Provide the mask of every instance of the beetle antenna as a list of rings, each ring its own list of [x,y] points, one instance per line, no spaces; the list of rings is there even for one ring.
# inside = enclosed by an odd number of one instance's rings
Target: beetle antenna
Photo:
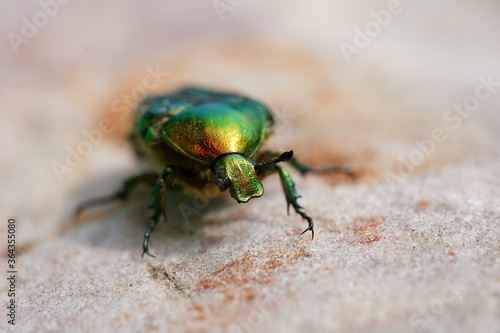
[[[287,161],[291,159],[293,155],[293,150],[289,150],[291,151],[286,151],[283,153],[278,157],[274,159],[263,162],[255,165],[254,168],[257,169],[270,164],[274,164],[276,163],[283,162]]]

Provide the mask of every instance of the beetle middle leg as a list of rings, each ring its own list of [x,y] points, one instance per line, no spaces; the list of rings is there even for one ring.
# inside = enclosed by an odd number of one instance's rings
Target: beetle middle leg
[[[157,176],[155,183],[153,191],[153,201],[149,208],[153,209],[153,213],[150,219],[151,221],[146,232],[145,232],[143,240],[143,251],[142,256],[146,254],[152,257],[156,257],[149,252],[149,240],[151,235],[159,221],[160,217],[163,215],[166,221],[165,207],[167,188],[167,178],[172,172],[172,168],[168,167],[165,167],[161,174]]]
[[[352,177],[356,176],[354,172],[350,167],[339,165],[328,166],[322,167],[312,167],[306,164],[299,162],[295,156],[291,156],[293,157],[287,162],[293,167],[297,170],[303,175],[310,173],[342,173]]]
[[[124,181],[122,188],[113,194],[107,196],[89,200],[79,205],[75,210],[75,215],[78,216],[85,210],[94,206],[100,205],[120,200],[121,201],[126,200],[130,194],[139,184],[144,183],[148,184],[153,185],[158,175],[157,173],[144,173],[129,178]]]
[[[347,175],[351,177],[355,177],[355,172],[349,167],[341,165],[336,165],[320,167],[313,167],[301,162],[294,156],[292,151],[286,153],[291,156],[286,159],[281,161],[290,163],[291,166],[298,171],[303,175],[310,173],[342,173]],[[276,159],[281,154],[274,152],[270,151],[266,151],[259,156],[257,160],[266,164],[265,160],[266,161]],[[264,174],[268,174],[270,170],[266,170]],[[281,157],[284,155],[282,153]]]

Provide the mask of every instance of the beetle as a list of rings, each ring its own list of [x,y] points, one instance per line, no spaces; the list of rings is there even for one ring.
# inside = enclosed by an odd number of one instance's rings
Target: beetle
[[[166,221],[165,205],[167,189],[177,187],[189,192],[215,186],[221,191],[229,190],[231,196],[240,204],[263,195],[264,189],[261,180],[272,173],[278,173],[286,199],[288,213],[291,206],[309,225],[301,234],[310,231],[314,239],[314,221],[296,201],[300,197],[295,188],[295,184],[287,170],[278,163],[288,162],[303,175],[312,172],[338,172],[353,176],[353,170],[344,166],[333,166],[319,169],[297,162],[292,150],[279,153],[271,151],[258,152],[265,140],[272,132],[274,120],[270,110],[264,104],[238,94],[187,87],[171,94],[146,97],[137,107],[129,140],[138,155],[146,158],[156,166],[157,172],[144,173],[128,178],[120,190],[109,196],[87,201],[77,208],[77,214],[90,207],[116,200],[125,200],[136,186],[141,183],[150,184],[153,188],[152,194],[153,200],[149,208],[153,210],[148,228],[144,235],[142,246],[144,254],[154,257],[149,251],[149,240],[162,215]]]

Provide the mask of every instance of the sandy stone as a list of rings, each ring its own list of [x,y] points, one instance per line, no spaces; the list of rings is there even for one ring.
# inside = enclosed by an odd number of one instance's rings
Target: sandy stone
[[[357,28],[375,27],[381,11],[390,9],[385,1],[349,5],[339,1],[294,3],[264,0],[233,2],[233,8],[221,14],[210,1],[129,4],[120,1],[70,2],[53,8],[55,14],[16,52],[7,38],[2,49],[0,136],[2,246],[6,246],[8,217],[16,219],[16,326],[7,324],[7,255],[2,255],[2,331],[27,332],[497,332],[500,325],[500,185],[498,174],[500,159],[500,90],[498,2],[486,1],[479,6],[462,0],[437,4],[403,1],[366,47],[347,58],[340,47],[342,42],[354,45]],[[277,175],[264,179],[265,196],[240,205],[225,194],[205,204],[175,191],[168,195],[168,223],[161,223],[151,240],[151,250],[157,258],[140,258],[142,237],[148,223],[149,188],[140,188],[127,203],[106,205],[87,212],[77,221],[71,215],[79,202],[115,191],[123,179],[148,167],[137,160],[124,138],[130,121],[130,108],[145,91],[159,94],[189,84],[239,92],[262,101],[272,107],[277,119],[276,132],[266,148],[294,150],[298,158],[313,165],[345,164],[354,167],[358,176],[354,181],[342,175],[294,175],[304,208],[315,220],[316,238],[299,234],[307,225],[296,213],[288,213]],[[30,20],[43,9],[39,3],[19,5],[1,4],[2,34],[22,33],[23,16]],[[58,175],[53,164],[68,166],[68,160],[75,165]],[[186,218],[180,210],[183,206],[193,207],[197,212]],[[84,151],[88,156],[68,157],[70,151]]]

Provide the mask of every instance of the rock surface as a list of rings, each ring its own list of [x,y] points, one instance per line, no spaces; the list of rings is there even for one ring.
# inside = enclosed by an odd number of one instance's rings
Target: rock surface
[[[125,3],[120,1],[74,1],[49,7],[33,4],[0,4],[4,38],[1,56],[0,94],[4,111],[0,112],[2,246],[6,247],[8,217],[16,219],[16,326],[10,325],[2,314],[1,331],[28,332],[500,332],[500,177],[500,87],[498,2],[445,1],[438,3],[372,1],[360,4],[326,1],[296,3],[262,1],[213,1]],[[277,118],[276,132],[266,147],[274,149],[293,149],[300,159],[313,165],[346,164],[356,169],[359,177],[354,181],[341,175],[310,175],[304,178],[292,170],[301,198],[299,202],[316,221],[316,238],[298,234],[307,226],[295,212],[288,215],[277,175],[264,180],[265,196],[240,206],[225,194],[209,202],[172,192],[169,196],[167,224],[161,223],[151,240],[151,250],[157,258],[141,258],[141,242],[148,220],[149,188],[139,189],[127,203],[108,205],[86,212],[79,221],[72,218],[73,209],[82,201],[115,191],[122,179],[147,167],[137,161],[124,139],[131,106],[146,93],[166,92],[187,84],[236,91],[270,104]],[[9,303],[7,279],[2,278],[1,297],[4,306]],[[27,38],[26,20],[39,26]],[[2,256],[2,275],[7,277],[7,256]],[[21,43],[12,42],[13,34],[24,37]]]

